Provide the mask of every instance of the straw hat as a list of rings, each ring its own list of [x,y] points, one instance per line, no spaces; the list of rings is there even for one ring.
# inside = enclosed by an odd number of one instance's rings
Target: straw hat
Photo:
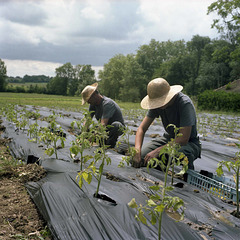
[[[144,109],[153,109],[161,107],[167,104],[176,94],[180,92],[183,88],[181,85],[176,85],[170,86],[168,82],[165,79],[161,78],[157,78],[152,80],[148,83],[147,90],[148,95],[142,99],[141,103],[141,107]]]
[[[98,86],[98,83],[94,83],[94,84],[86,86],[81,93],[82,97],[82,105],[83,105],[89,100],[91,96],[96,90]]]

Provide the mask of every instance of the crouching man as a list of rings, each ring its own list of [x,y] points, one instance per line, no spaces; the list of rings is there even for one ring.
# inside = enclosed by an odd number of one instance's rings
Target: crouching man
[[[89,112],[91,113],[91,117],[95,117],[103,126],[107,126],[108,138],[105,143],[107,145],[111,148],[114,148],[116,144],[118,137],[123,134],[122,130],[125,126],[121,110],[117,103],[111,99],[100,94],[97,89],[98,85],[98,83],[94,83],[94,84],[86,86],[81,93],[82,97],[82,105],[86,103],[90,104],[89,107]]]
[[[177,128],[181,128],[178,132],[182,134],[175,140],[181,147],[179,151],[184,153],[188,158],[188,169],[194,169],[193,161],[201,155],[201,144],[197,132],[196,114],[194,106],[190,98],[181,92],[183,88],[181,85],[170,86],[166,80],[162,78],[157,78],[151,81],[150,81],[147,87],[147,91],[148,95],[141,101],[141,107],[148,110],[147,114],[138,128],[135,139],[135,146],[137,153],[133,161],[133,166],[136,167],[146,166],[150,159],[159,157],[160,150],[175,136],[173,127],[166,127],[170,124],[174,124]],[[151,124],[153,123],[154,119],[159,117],[161,118],[165,131],[164,135],[153,140],[143,145],[143,140],[146,132]]]

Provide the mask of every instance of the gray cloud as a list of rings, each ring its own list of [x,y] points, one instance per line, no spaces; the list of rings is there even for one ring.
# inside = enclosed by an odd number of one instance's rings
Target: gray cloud
[[[107,62],[110,58],[119,53],[124,54],[132,53],[136,50],[135,48],[135,44],[129,44],[121,45],[121,48],[111,43],[101,45],[101,48],[97,45],[80,45],[71,47],[67,46],[57,46],[50,43],[45,42],[41,42],[38,47],[25,43],[17,46],[13,44],[5,44],[4,48],[0,45],[1,58],[12,59],[12,60],[16,59],[20,60],[23,59],[30,60],[47,61],[64,63],[69,62],[73,64],[90,64],[96,66],[100,66]]]
[[[47,16],[45,12],[41,7],[40,2],[36,1],[25,1],[24,5],[22,2],[18,1],[12,1],[8,2],[5,2],[5,3],[1,9],[1,14],[4,19],[14,23],[26,25],[33,26],[43,25],[47,18]]]
[[[62,1],[56,0],[6,0],[8,1],[1,0],[0,9],[0,58],[12,60],[28,60],[61,63],[71,62],[73,64],[90,64],[93,66],[102,66],[106,63],[115,55],[120,53],[122,54],[135,53],[138,48],[143,44],[148,44],[153,37],[156,41],[176,40],[189,40],[196,34],[213,37],[215,33],[210,28],[212,21],[210,17],[206,15],[207,8],[213,0],[173,0],[169,1],[157,0],[81,0],[66,0]]]

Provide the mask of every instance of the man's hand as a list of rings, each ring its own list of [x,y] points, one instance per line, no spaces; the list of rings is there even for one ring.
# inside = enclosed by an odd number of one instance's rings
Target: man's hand
[[[141,152],[137,150],[137,151],[134,157],[133,158],[132,166],[136,168],[139,168],[141,165]]]
[[[146,155],[144,159],[144,163],[146,167],[148,163],[152,158],[157,158],[159,155],[159,149],[156,149],[152,151],[147,154]]]

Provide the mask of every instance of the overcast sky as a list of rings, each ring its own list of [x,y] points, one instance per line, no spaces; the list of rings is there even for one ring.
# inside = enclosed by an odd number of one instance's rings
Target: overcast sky
[[[210,28],[214,17],[213,15],[207,15],[207,7],[215,0],[0,0],[0,58],[4,61],[7,68],[7,75],[12,76],[37,75],[42,74],[50,76],[55,76],[55,68],[68,62],[73,65],[80,64],[91,64],[96,71],[117,54],[124,54],[135,53],[142,44],[149,44],[152,38],[160,42],[169,40],[174,41],[181,40],[190,41],[194,35],[208,36],[212,39],[218,37],[216,30]]]

